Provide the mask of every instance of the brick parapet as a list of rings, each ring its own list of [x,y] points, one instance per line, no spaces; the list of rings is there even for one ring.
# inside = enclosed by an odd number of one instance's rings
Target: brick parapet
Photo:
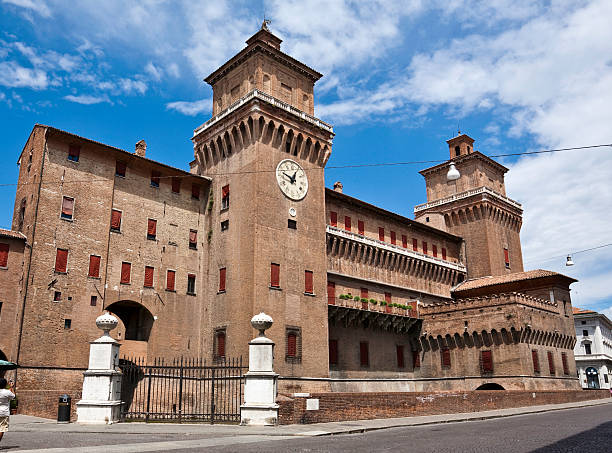
[[[516,292],[504,293],[494,295],[460,299],[425,305],[421,306],[421,313],[423,316],[447,313],[451,312],[477,308],[517,304],[539,309],[553,313],[558,313],[558,303],[548,301],[544,299]]]

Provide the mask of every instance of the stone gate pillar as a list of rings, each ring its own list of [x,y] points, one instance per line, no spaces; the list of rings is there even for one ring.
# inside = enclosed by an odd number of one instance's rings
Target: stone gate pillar
[[[84,379],[82,393],[82,398],[77,404],[77,422],[87,424],[111,424],[119,421],[121,406],[121,373],[118,369],[119,361],[119,343],[109,336],[109,332],[117,326],[119,320],[107,312],[96,319],[96,325],[104,332],[103,336],[90,343],[90,353],[88,370],[84,372]]]
[[[278,404],[276,404],[278,374],[273,372],[273,360],[274,342],[265,336],[264,331],[272,326],[273,322],[271,317],[262,312],[252,318],[251,323],[253,327],[259,331],[259,336],[253,339],[249,344],[249,370],[245,376],[244,403],[241,407],[241,425],[276,425],[278,421]]]

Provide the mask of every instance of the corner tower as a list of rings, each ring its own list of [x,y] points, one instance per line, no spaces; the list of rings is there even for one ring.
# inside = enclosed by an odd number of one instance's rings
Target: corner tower
[[[207,230],[210,277],[206,292],[211,298],[202,302],[209,306],[202,327],[209,341],[205,342],[203,356],[248,356],[248,344],[254,333],[250,325],[250,318],[263,310],[274,318],[274,326],[268,331],[276,346],[275,368],[284,376],[328,376],[326,272],[324,167],[330,156],[334,133],[332,127],[313,116],[313,87],[321,74],[282,52],[280,48],[281,40],[269,31],[265,23],[259,31],[246,41],[247,46],[205,79],[213,88],[213,117],[194,131],[193,140],[195,158],[191,172],[212,177]]]
[[[507,197],[505,187],[504,176],[508,169],[473,148],[474,139],[465,134],[460,133],[448,141],[450,160],[446,162],[421,171],[426,181],[427,203],[419,205],[414,208],[416,220],[433,225],[464,238],[466,244],[465,251],[465,259],[469,278],[502,275],[523,271],[522,254],[520,240],[520,230],[522,223],[522,208],[521,204]],[[453,163],[461,176],[451,181],[446,177]]]

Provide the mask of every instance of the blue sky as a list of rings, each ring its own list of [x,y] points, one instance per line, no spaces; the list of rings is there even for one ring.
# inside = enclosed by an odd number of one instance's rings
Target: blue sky
[[[245,46],[244,41],[259,29],[264,12],[271,21],[270,29],[284,40],[281,49],[325,74],[315,87],[315,115],[335,126],[334,148],[328,167],[348,164],[447,159],[446,140],[456,134],[458,126],[476,140],[475,148],[487,154],[612,143],[612,1],[433,0],[381,1],[318,0],[233,2],[141,0],[123,2],[114,0],[67,2],[48,0],[0,0],[0,113],[2,120],[0,147],[5,164],[0,169],[3,183],[16,183],[18,155],[35,123],[49,124],[129,151],[144,137],[151,158],[185,169],[193,156],[190,138],[193,129],[210,117],[211,90],[201,79]],[[612,242],[612,148],[501,160],[511,169],[507,177],[507,194],[525,205],[522,239],[526,269],[549,268],[581,279],[573,287],[573,304],[612,313],[612,247],[575,255],[576,266],[565,268],[563,254]],[[340,179],[346,193],[410,217],[414,206],[425,201],[424,183],[418,172],[424,165],[326,170],[327,186]],[[15,186],[0,186],[0,226],[10,226]]]

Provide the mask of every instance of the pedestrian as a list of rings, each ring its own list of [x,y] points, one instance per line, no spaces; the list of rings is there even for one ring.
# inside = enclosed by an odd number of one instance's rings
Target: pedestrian
[[[15,398],[14,389],[14,385],[11,380],[10,391],[7,387],[7,380],[3,378],[0,378],[0,441],[2,440],[4,433],[8,431],[9,425],[10,405],[10,401]]]

